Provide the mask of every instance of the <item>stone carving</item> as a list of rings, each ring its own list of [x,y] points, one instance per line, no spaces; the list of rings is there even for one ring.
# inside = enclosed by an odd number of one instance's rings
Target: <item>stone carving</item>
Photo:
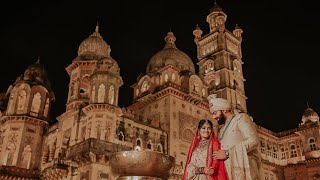
[[[227,48],[230,52],[236,54],[234,55],[238,55],[238,48],[237,44],[234,43],[228,39],[227,38],[226,44],[227,42]]]
[[[23,151],[21,159],[21,167],[24,168],[29,169],[31,160],[31,149],[30,145],[26,145]]]
[[[7,160],[5,165],[10,166],[14,165],[13,164],[13,160],[16,149],[16,147],[14,143],[8,143],[8,145],[6,149],[7,151]]]
[[[188,131],[183,132],[186,128],[190,129],[190,131],[194,130],[196,128],[196,124],[198,120],[198,119],[192,116],[182,112],[179,112],[179,133],[180,139],[183,139],[188,141],[192,140],[193,135],[192,131],[190,134]],[[190,128],[191,126],[191,130]],[[190,136],[192,137],[189,137]]]
[[[100,180],[109,180],[110,178],[109,179],[109,174],[108,173],[100,172],[99,173]]]
[[[33,137],[29,135],[25,136],[25,139],[24,140],[26,144],[33,144],[34,137]]]
[[[17,141],[17,139],[18,135],[16,134],[10,134],[8,140],[9,143],[16,143]]]
[[[132,110],[123,108],[120,110],[122,110],[123,116],[133,119],[134,117],[134,112]]]

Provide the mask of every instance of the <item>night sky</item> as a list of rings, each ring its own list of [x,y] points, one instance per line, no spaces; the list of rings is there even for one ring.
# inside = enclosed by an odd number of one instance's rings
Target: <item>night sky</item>
[[[39,56],[41,62],[45,67],[56,98],[51,111],[51,118],[55,118],[65,111],[65,106],[67,99],[69,77],[65,69],[77,55],[78,48],[81,42],[94,32],[95,26],[98,20],[100,27],[100,33],[104,39],[111,47],[111,55],[119,64],[124,84],[120,89],[120,108],[131,104],[133,91],[130,86],[135,83],[138,75],[146,72],[146,66],[152,55],[163,48],[165,35],[171,29],[177,39],[176,44],[178,48],[188,54],[194,62],[197,70],[196,46],[192,32],[197,24],[207,34],[209,30],[206,21],[206,17],[213,6],[215,0],[176,0],[122,1],[118,0],[90,1],[81,0],[49,3],[45,1],[35,2],[28,1],[23,4],[12,1],[7,5],[2,7],[4,11],[0,12],[1,26],[0,30],[1,48],[0,90],[5,91],[28,66],[36,62]],[[279,1],[227,0],[217,0],[218,4],[228,16],[226,26],[231,32],[237,23],[243,29],[242,58],[248,109],[249,113],[257,124],[276,132],[298,127],[302,114],[308,105],[318,113],[320,109],[320,89],[317,63],[320,59],[318,54],[320,50],[320,31],[315,27],[319,24],[320,13],[314,1],[283,0]]]

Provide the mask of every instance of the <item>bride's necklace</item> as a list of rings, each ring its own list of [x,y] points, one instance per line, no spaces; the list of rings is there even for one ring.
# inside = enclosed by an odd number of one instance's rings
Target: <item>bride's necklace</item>
[[[207,147],[209,140],[201,140],[199,143],[198,147],[201,148]]]

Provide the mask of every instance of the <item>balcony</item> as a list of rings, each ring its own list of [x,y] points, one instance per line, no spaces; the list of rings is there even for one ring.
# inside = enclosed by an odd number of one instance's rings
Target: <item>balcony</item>
[[[315,150],[313,151],[305,152],[305,154],[304,154],[306,159],[315,159],[320,157],[320,150]]]
[[[72,159],[91,154],[108,156],[112,154],[114,152],[125,151],[130,150],[133,148],[126,146],[109,142],[92,138],[89,138],[89,139],[74,145],[69,148],[67,152],[66,159]]]

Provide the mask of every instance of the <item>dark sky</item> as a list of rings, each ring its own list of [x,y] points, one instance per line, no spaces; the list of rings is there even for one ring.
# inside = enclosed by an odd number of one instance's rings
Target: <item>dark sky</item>
[[[179,49],[185,52],[196,62],[196,47],[193,40],[192,32],[198,23],[204,34],[208,33],[208,25],[205,20],[215,0],[171,0],[127,1],[114,0],[92,1],[80,1],[51,2],[43,1],[24,4],[12,1],[7,5],[2,7],[4,11],[0,12],[1,65],[0,76],[0,90],[5,91],[28,66],[36,62],[39,56],[46,69],[56,96],[52,111],[52,119],[64,112],[67,96],[69,77],[65,69],[77,55],[78,47],[83,40],[93,33],[97,20],[100,24],[100,33],[104,39],[112,47],[111,55],[118,63],[121,69],[121,75],[125,83],[120,89],[120,107],[127,106],[131,101],[133,92],[130,88],[140,73],[145,73],[147,63],[152,55],[163,48],[165,35],[171,29],[177,39],[176,44]],[[319,31],[316,27],[319,23],[320,13],[314,1],[291,0],[271,1],[261,0],[257,1],[249,0],[220,0],[216,1],[228,16],[226,27],[232,31],[237,23],[244,30],[242,48],[244,62],[243,66],[248,110],[253,117],[256,123],[273,131],[281,131],[296,127],[301,120],[301,115],[307,107],[307,103],[318,113],[320,109],[320,92],[318,68],[320,45]]]

